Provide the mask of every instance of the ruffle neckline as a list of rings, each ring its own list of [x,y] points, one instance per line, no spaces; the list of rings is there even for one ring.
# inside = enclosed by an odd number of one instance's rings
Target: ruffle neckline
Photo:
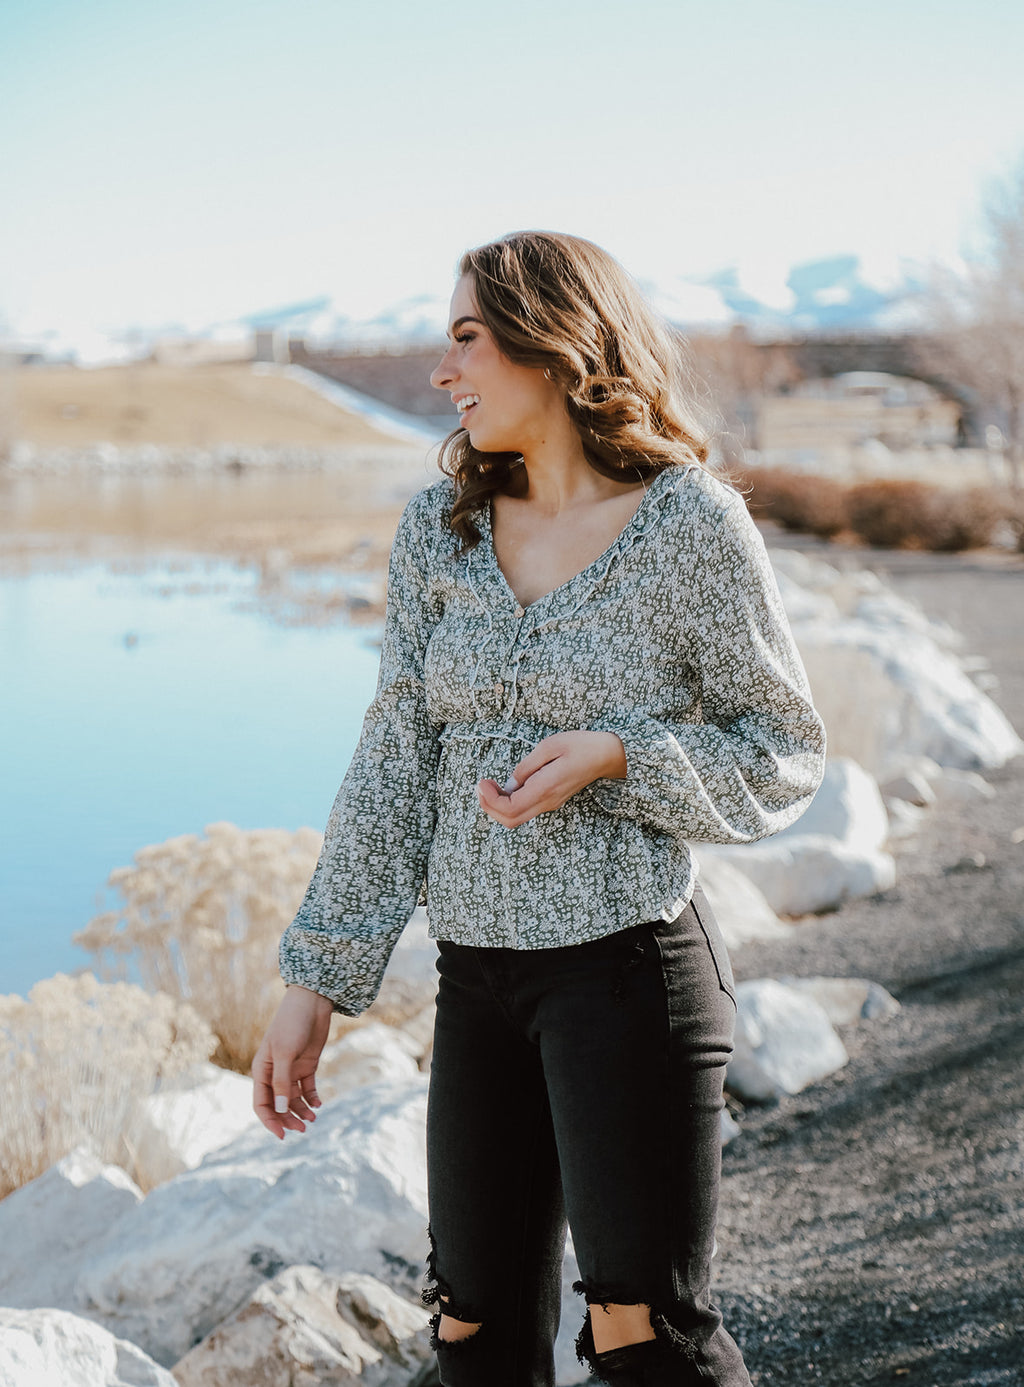
[[[662,470],[648,483],[644,496],[622,530],[605,551],[579,572],[522,609],[523,619],[532,618],[537,627],[578,608],[607,574],[612,564],[643,538],[658,522],[663,504],[675,491],[683,474],[694,464],[672,464]],[[470,560],[480,551],[480,567],[489,587],[499,602],[499,608],[518,612],[521,606],[501,570],[493,544],[491,503],[489,499],[474,515],[481,534],[481,540],[470,553]]]

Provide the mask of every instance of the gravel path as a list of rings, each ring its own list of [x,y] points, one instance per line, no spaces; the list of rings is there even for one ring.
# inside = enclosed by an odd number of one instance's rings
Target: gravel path
[[[755,1385],[904,1383],[911,1387],[1024,1383],[1024,947],[1024,757],[984,776],[996,791],[993,799],[935,809],[917,839],[899,846],[896,887],[794,929],[791,939],[746,945],[734,960],[737,978],[786,974],[869,977],[881,982],[903,1003],[897,1017],[844,1030],[852,1062],[833,1078],[773,1107],[742,1112],[742,1134],[725,1152],[716,1297],[745,1352]],[[881,574],[896,590],[968,635],[967,652],[986,656],[999,680],[991,695],[1018,729],[1024,731],[1024,557],[994,552],[954,556],[862,551],[847,556]],[[766,540],[835,559],[827,545],[774,534],[766,526]]]

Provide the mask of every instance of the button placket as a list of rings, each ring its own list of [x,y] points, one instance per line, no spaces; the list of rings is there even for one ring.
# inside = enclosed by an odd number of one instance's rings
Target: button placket
[[[521,655],[521,643],[523,636],[522,621],[527,612],[521,604],[516,603],[513,609],[513,614],[516,621],[516,629],[506,657],[504,679],[495,682],[493,688],[501,703],[500,709],[501,715],[506,719],[513,714],[518,696],[518,668]],[[510,696],[506,707],[504,703],[505,693],[511,684]]]

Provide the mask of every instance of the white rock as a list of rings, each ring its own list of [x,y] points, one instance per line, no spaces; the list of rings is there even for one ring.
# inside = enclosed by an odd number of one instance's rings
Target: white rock
[[[734,1054],[728,1065],[726,1082],[729,1090],[745,1101],[764,1102],[798,1092],[843,1067],[849,1058],[823,1007],[811,997],[771,978],[741,982],[737,988],[737,1020]]]
[[[437,944],[429,938],[426,911],[418,907],[399,939],[388,964],[378,998],[373,1007],[374,1018],[394,1026],[401,1026],[423,1011],[436,997],[438,978],[436,970]]]
[[[917,807],[927,807],[935,802],[936,796],[929,777],[918,770],[909,768],[889,779],[880,789],[885,801],[900,800]]]
[[[898,773],[908,755],[926,755],[944,766],[975,770],[1000,766],[1024,750],[1024,744],[998,707],[961,668],[954,654],[939,647],[928,635],[908,629],[880,627],[859,617],[832,623],[805,623],[794,633],[810,682],[815,703],[827,726],[831,755],[851,755],[882,783]]]
[[[122,1217],[137,1208],[143,1193],[120,1167],[105,1164],[87,1149],[78,1148],[45,1172],[0,1201],[0,1305],[29,1309],[44,1306],[73,1310],[77,1303],[75,1287],[81,1267],[93,1248],[104,1241]]]
[[[900,764],[901,772],[912,777],[920,776],[931,786],[935,780],[941,778],[943,774],[943,767],[932,758],[924,755],[917,755],[904,757]]]
[[[261,1126],[252,1106],[253,1092],[252,1080],[209,1063],[203,1063],[176,1079],[164,1084],[146,1100],[137,1138],[136,1165],[145,1184],[150,1188],[198,1165],[205,1156],[225,1145],[243,1132]]]
[[[884,847],[889,833],[888,814],[874,778],[850,757],[827,757],[822,782],[807,808],[795,823],[773,836],[775,841],[812,834],[828,837],[852,850],[873,853]]]
[[[376,1022],[353,1029],[323,1050],[317,1072],[317,1087],[321,1097],[327,1101],[361,1086],[378,1082],[403,1083],[420,1076],[416,1042],[402,1030]]]
[[[404,1294],[418,1295],[426,1252],[425,1107],[427,1078],[421,1075],[406,1084],[363,1087],[323,1107],[305,1133],[288,1133],[282,1143],[261,1127],[208,1157],[200,1166],[155,1189],[117,1224],[117,1236],[96,1250],[78,1281],[82,1312],[134,1341],[165,1366],[175,1362],[251,1296],[263,1279],[290,1265],[311,1264],[336,1275],[356,1271],[376,1276]]]
[[[825,592],[815,589],[813,576],[806,571],[801,571],[798,578],[796,572],[787,569],[800,570],[799,563],[790,565],[790,559],[800,560],[806,557],[795,551],[782,551],[771,549],[771,559],[788,620],[792,627],[803,621],[816,620],[835,620],[840,616],[840,611],[834,599]]]
[[[583,1296],[573,1291],[572,1286],[581,1276],[570,1232],[567,1239],[562,1271],[562,1288],[560,1325],[554,1348],[555,1380],[559,1387],[574,1387],[591,1381],[589,1371],[581,1365],[575,1351],[575,1340],[582,1326],[585,1313],[585,1302]]]
[[[822,835],[777,834],[768,839],[741,845],[701,844],[701,854],[726,859],[754,883],[777,915],[796,916],[835,909],[844,902],[891,888],[895,881],[895,862],[888,853],[854,850]]]
[[[964,638],[947,623],[930,619],[917,605],[895,594],[877,575],[866,570],[840,570],[823,561],[793,551],[772,549],[771,557],[796,640],[809,677],[815,702],[828,728],[830,755],[850,755],[882,783],[900,772],[909,756],[925,755],[946,766],[976,770],[1000,766],[1024,750],[1024,743],[998,708],[974,682],[974,657],[959,653]],[[799,592],[810,588],[813,599]]]
[[[784,936],[790,927],[783,924],[753,881],[728,859],[705,851],[707,845],[699,844],[691,848],[698,867],[698,880],[706,895],[729,951],[749,940]]]
[[[258,1288],[247,1303],[224,1321],[173,1367],[178,1387],[345,1387],[407,1387],[411,1375],[430,1358],[428,1313],[371,1276],[355,1274],[336,1277],[311,1266],[293,1266]]]
[[[967,805],[978,800],[994,798],[996,789],[980,775],[975,772],[946,768],[934,784],[937,800],[946,803]]]
[[[721,1143],[724,1147],[741,1134],[741,1128],[726,1108],[721,1111]]]
[[[28,1310],[0,1308],[0,1387],[179,1387],[174,1377],[133,1344],[110,1334],[107,1330],[66,1310],[47,1308]]]
[[[419,1013],[402,1023],[401,1030],[412,1042],[417,1060],[421,1069],[426,1067],[433,1047],[434,1026],[436,1009],[435,1001],[431,1000]]]
[[[890,844],[907,839],[918,833],[928,816],[928,810],[916,806],[899,798],[885,801],[890,821],[889,837]]]
[[[900,1004],[883,986],[871,980],[852,978],[804,977],[782,976],[779,980],[783,985],[813,998],[824,1010],[834,1026],[849,1024],[865,1020],[879,1019],[893,1015],[900,1010]]]

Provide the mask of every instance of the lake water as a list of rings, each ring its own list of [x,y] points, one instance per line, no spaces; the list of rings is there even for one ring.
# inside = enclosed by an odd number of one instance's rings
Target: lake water
[[[255,604],[258,571],[225,563],[187,563],[120,572],[99,564],[62,572],[0,578],[0,928],[0,992],[25,992],[42,977],[91,965],[91,957],[71,944],[71,935],[115,899],[104,885],[111,869],[130,863],[136,849],[226,819],[244,828],[312,826],[322,831],[374,691],[379,653],[371,632],[332,625],[327,628],[280,625]]]

